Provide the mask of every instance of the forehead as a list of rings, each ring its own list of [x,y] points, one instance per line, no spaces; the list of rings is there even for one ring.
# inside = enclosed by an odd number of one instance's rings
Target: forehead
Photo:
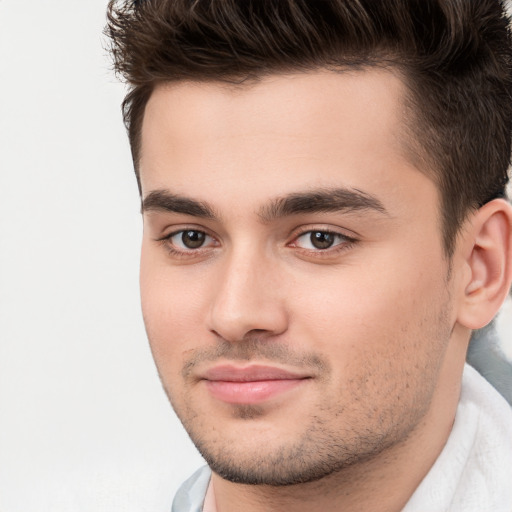
[[[407,160],[403,142],[405,85],[394,72],[379,69],[335,72],[328,71],[270,76],[254,83],[235,85],[213,82],[180,82],[158,86],[148,102],[142,127],[140,169],[143,194],[155,188],[171,188],[179,194],[184,186],[188,195],[194,186],[210,191],[219,190],[218,182],[228,183],[234,193],[233,183],[240,183],[240,193],[250,191],[255,194],[262,187],[273,186],[275,194],[287,192],[293,182],[309,187],[341,185],[356,188],[365,186],[365,182],[388,181],[401,178],[389,170],[413,166]]]
[[[377,107],[375,115],[382,115],[386,117],[394,111],[406,89],[398,73],[391,68],[362,68],[334,71],[322,70],[300,73],[269,75],[260,79],[236,84],[213,81],[183,81],[159,84],[155,89],[146,108],[146,117],[162,114],[162,106],[166,104],[173,107],[175,116],[185,115],[207,121],[212,116],[238,121],[245,116],[251,116],[251,123],[283,120],[281,114],[285,112],[290,116],[303,119],[307,115],[310,121],[320,121],[317,116],[321,113],[323,121],[329,112],[338,115],[340,110],[351,116],[357,114],[368,114]]]

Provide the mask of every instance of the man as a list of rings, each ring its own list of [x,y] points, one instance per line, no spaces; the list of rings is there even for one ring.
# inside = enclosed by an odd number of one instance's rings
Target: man
[[[512,54],[508,20],[499,1],[417,0],[207,0],[142,0],[109,5],[109,29],[116,66],[131,86],[124,109],[142,201],[144,225],[141,266],[142,307],[148,335],[161,380],[175,410],[209,467],[201,470],[182,486],[173,504],[173,511],[361,511],[511,511],[512,412],[501,396],[464,362],[471,331],[489,324],[508,293],[512,279],[512,208],[504,198],[510,153]]]

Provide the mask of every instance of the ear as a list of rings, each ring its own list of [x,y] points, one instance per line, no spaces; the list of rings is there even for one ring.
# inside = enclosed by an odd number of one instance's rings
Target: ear
[[[506,201],[502,199],[496,199],[486,204],[470,217],[466,225],[462,235],[463,240],[462,245],[465,272],[462,284],[462,296],[459,305],[458,322],[468,328],[473,330],[481,328],[491,321],[498,311],[509,292],[512,280],[512,206]]]

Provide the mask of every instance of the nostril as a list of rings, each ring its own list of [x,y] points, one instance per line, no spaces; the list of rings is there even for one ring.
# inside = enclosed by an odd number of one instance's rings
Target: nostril
[[[263,329],[252,329],[242,333],[235,338],[230,336],[228,340],[226,329],[211,329],[211,331],[214,335],[223,340],[235,342],[239,341],[243,342],[249,339],[261,338],[272,334],[269,330]]]
[[[252,330],[248,332],[246,336],[251,336],[251,337],[259,335],[266,333],[268,333],[268,331],[264,329],[252,329]]]
[[[265,329],[252,329],[242,333],[229,332],[227,329],[211,329],[210,332],[222,342],[226,342],[230,344],[237,344],[246,345],[266,343],[269,339],[273,338],[277,335],[282,334],[282,332],[275,332]]]

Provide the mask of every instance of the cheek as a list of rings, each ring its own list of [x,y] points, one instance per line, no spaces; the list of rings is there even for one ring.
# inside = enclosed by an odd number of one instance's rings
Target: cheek
[[[344,417],[354,422],[353,429],[361,428],[358,421],[367,424],[374,422],[391,425],[404,415],[421,415],[433,392],[433,386],[450,334],[447,316],[449,309],[449,296],[439,268],[429,273],[414,273],[398,262],[395,267],[388,265],[385,275],[368,265],[366,274],[353,269],[353,275],[347,270],[325,281],[322,293],[302,297],[301,306],[297,306],[292,339],[307,340],[309,347],[331,363],[331,383],[324,396],[324,403],[345,412]]]
[[[423,360],[428,348],[423,339],[437,336],[437,328],[444,313],[447,297],[444,275],[446,271],[442,258],[429,258],[419,250],[407,252],[391,251],[374,252],[372,260],[335,269],[314,279],[305,276],[301,287],[311,290],[308,294],[296,294],[297,300],[293,317],[303,334],[296,337],[314,339],[316,348],[338,360],[338,366],[346,370],[357,365],[363,365],[376,360],[403,361],[407,358]]]
[[[142,312],[147,333],[153,355],[160,372],[164,369],[174,366],[178,367],[179,362],[186,353],[194,348],[198,340],[197,331],[200,326],[200,319],[204,317],[202,313],[204,291],[203,281],[179,269],[172,269],[160,256],[156,256],[143,247],[141,259],[140,284]]]

